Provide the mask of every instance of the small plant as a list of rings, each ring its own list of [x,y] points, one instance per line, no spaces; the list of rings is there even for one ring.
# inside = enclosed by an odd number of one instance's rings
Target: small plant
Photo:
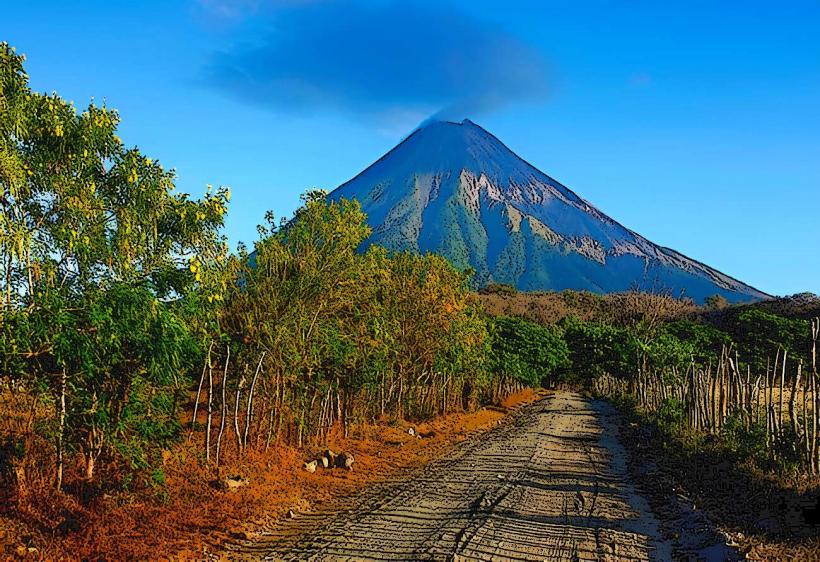
[[[683,426],[685,419],[685,411],[684,404],[679,400],[675,398],[666,398],[658,409],[655,415],[658,425],[665,433],[669,433],[674,435],[679,433]]]
[[[153,471],[151,475],[151,483],[152,487],[163,487],[166,483],[166,476],[162,468],[157,467]]]

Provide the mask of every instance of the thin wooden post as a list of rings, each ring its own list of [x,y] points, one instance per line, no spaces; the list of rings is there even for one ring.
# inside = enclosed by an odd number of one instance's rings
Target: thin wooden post
[[[211,355],[213,344],[213,342],[210,342],[206,358],[206,363],[204,364],[199,383],[195,401],[191,423],[191,431],[189,434],[188,439],[189,441],[194,432],[200,398],[201,393],[203,386],[206,370],[210,364],[211,360]]]
[[[795,407],[799,385],[802,373],[802,360],[799,360],[796,375],[793,381],[791,389],[791,394],[789,398],[789,414],[791,421],[793,433],[796,440],[799,439],[797,411]]]
[[[811,351],[812,369],[811,381],[812,403],[812,412],[811,416],[812,420],[811,447],[810,453],[811,457],[811,468],[812,474],[816,474],[820,468],[820,459],[818,459],[817,443],[818,437],[817,433],[818,425],[818,419],[820,415],[818,408],[817,383],[817,356],[816,352],[818,336],[820,336],[820,317],[813,319],[811,324],[812,330],[812,347]],[[808,430],[808,421],[807,423],[807,432]]]
[[[771,427],[772,423],[771,406],[771,400],[772,398],[770,382],[770,372],[768,366],[765,375],[765,383],[764,390],[766,425],[766,439],[767,449],[771,450],[772,431]]]
[[[777,424],[778,426],[778,433],[781,438],[783,437],[783,425],[784,403],[785,395],[784,397],[785,375],[788,351],[784,349],[779,389],[779,408]]]
[[[206,465],[210,464],[211,431],[213,412],[213,366],[209,359],[208,370],[208,380],[209,386],[208,390],[207,413],[206,425],[205,446],[205,451]]]
[[[222,379],[221,398],[221,404],[220,427],[217,439],[216,448],[216,456],[215,463],[217,471],[217,476],[219,476],[219,468],[221,448],[221,443],[224,432],[227,413],[226,389],[227,385],[227,373],[230,357],[230,345],[228,345]]]

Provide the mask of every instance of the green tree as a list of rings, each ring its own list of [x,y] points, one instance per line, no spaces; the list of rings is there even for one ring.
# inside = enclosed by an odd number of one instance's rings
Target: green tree
[[[326,204],[323,192],[312,191],[304,196],[303,205],[289,222],[279,225],[269,215],[269,226],[261,230],[262,235],[252,259],[245,260],[246,266],[240,276],[242,281],[231,294],[226,317],[226,330],[252,345],[257,355],[265,352],[267,388],[278,389],[277,408],[282,411],[287,396],[296,403],[290,406],[296,413],[299,444],[309,422],[308,409],[319,395],[326,396],[339,385],[338,372],[329,377],[328,366],[351,362],[351,340],[345,331],[344,320],[357,320],[357,306],[362,285],[356,270],[361,259],[356,250],[370,232],[358,203],[345,200]]]
[[[173,315],[181,310],[167,302],[210,289],[196,265],[224,254],[225,243],[220,234],[229,195],[227,188],[210,192],[200,201],[174,192],[174,175],[135,148],[127,148],[116,134],[120,116],[115,111],[92,103],[82,112],[55,94],[47,95],[31,92],[21,58],[6,44],[0,44],[0,213],[0,247],[5,261],[2,282],[4,315],[26,316],[27,332],[2,330],[0,347],[25,358],[28,390],[41,391],[56,404],[54,435],[58,451],[57,482],[60,486],[63,451],[77,446],[84,451],[87,478],[92,479],[98,455],[116,439],[129,439],[146,426],[123,421],[140,417],[137,409],[152,409],[152,401],[137,401],[138,389],[163,388],[179,382],[182,348],[187,348],[185,332]],[[169,339],[157,339],[158,330]]]
[[[516,317],[500,317],[493,320],[490,328],[491,338],[491,349],[490,370],[499,376],[508,376],[528,386],[539,386],[543,383],[560,368],[566,366],[569,361],[569,350],[561,335],[556,331]]]
[[[696,363],[705,364],[710,363],[717,364],[723,347],[729,347],[732,343],[731,337],[726,333],[710,325],[690,320],[676,320],[664,326],[663,332],[674,336],[689,346],[690,359],[694,359]]]
[[[792,358],[803,358],[804,363],[808,363],[808,354],[810,342],[810,331],[809,324],[806,320],[787,318],[755,308],[742,311],[731,324],[729,328],[742,353],[748,357],[757,369],[763,369],[778,350],[786,350]]]
[[[622,378],[626,378],[634,374],[639,343],[628,330],[605,323],[583,322],[574,317],[568,317],[561,322],[565,340],[569,349],[571,367],[568,376],[572,379],[589,382],[595,377],[605,373]]]

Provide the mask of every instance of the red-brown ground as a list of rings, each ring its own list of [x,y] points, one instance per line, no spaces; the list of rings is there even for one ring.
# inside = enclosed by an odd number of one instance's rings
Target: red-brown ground
[[[439,456],[472,433],[493,427],[505,414],[506,409],[534,400],[537,396],[532,390],[525,390],[505,400],[501,407],[448,415],[427,423],[390,425],[386,424],[354,426],[348,440],[337,434],[331,435],[326,443],[316,443],[302,449],[281,445],[272,446],[267,453],[252,451],[241,461],[235,460],[235,451],[228,447],[222,474],[237,474],[249,479],[249,486],[225,493],[213,487],[215,475],[204,469],[199,461],[200,436],[196,435],[191,443],[182,443],[164,455],[165,484],[134,493],[114,492],[93,498],[83,505],[66,493],[59,497],[47,489],[30,489],[31,508],[19,512],[9,507],[0,511],[0,556],[12,558],[76,559],[80,558],[189,560],[202,558],[204,552],[213,552],[225,541],[262,526],[290,511],[304,511],[340,495],[347,495],[406,469],[414,469]],[[355,454],[354,470],[318,471],[312,475],[302,469],[302,462],[326,447]],[[58,526],[66,521],[66,508],[80,529],[64,533]],[[411,425],[426,438],[414,438],[406,432]]]

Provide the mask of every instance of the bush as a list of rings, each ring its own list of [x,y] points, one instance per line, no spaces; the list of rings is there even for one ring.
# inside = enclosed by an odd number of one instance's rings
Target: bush
[[[743,457],[759,460],[765,460],[767,457],[765,424],[761,423],[753,423],[748,430],[743,421],[737,415],[732,415],[726,419],[720,433],[720,436],[724,444],[733,452]]]
[[[559,331],[555,329],[550,329],[516,317],[500,317],[490,322],[491,342],[490,371],[501,376],[509,376],[526,385],[535,386],[540,385],[560,368],[569,365],[569,350]]]
[[[684,405],[679,399],[669,397],[665,399],[655,414],[658,425],[664,432],[672,434],[678,434],[684,425],[685,419],[685,410]]]
[[[608,374],[622,378],[628,377],[634,370],[637,347],[637,343],[627,330],[604,323],[584,322],[574,317],[568,317],[560,323],[569,352],[569,367],[563,371],[563,380],[588,384],[597,376]]]

